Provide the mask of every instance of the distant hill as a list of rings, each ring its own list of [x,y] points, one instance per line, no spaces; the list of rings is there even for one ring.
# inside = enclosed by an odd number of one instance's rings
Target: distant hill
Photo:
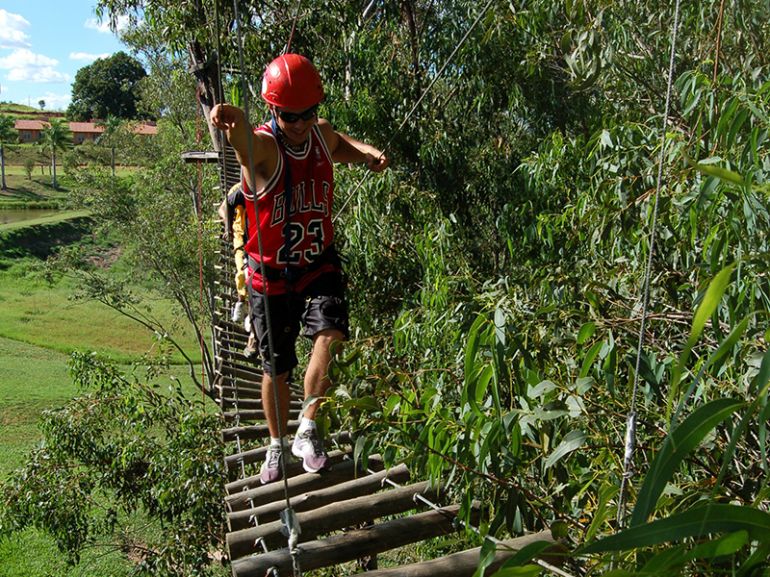
[[[26,118],[49,117],[64,117],[66,113],[57,111],[47,111],[21,104],[14,103],[2,102],[0,105],[0,114],[7,114],[13,116],[22,116]]]

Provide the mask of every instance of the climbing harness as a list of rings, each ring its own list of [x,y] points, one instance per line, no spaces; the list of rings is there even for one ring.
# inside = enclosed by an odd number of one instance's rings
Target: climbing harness
[[[676,0],[673,20],[666,96],[665,101],[654,205],[649,236],[649,252],[645,270],[642,300],[642,309],[630,408],[627,417],[624,444],[623,471],[618,499],[618,505],[616,521],[619,529],[623,527],[625,520],[625,501],[627,485],[633,475],[633,455],[635,448],[635,439],[637,419],[636,408],[636,402],[639,385],[639,377],[649,301],[650,281],[655,244],[659,199],[662,186],[663,169],[666,147],[666,137],[673,81],[676,44],[679,22],[680,0]]]

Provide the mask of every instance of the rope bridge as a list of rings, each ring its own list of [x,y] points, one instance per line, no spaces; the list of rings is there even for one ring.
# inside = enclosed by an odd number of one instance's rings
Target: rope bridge
[[[481,558],[478,547],[436,559],[390,569],[377,569],[377,555],[428,539],[455,534],[461,527],[457,518],[460,504],[436,505],[447,497],[445,488],[412,479],[408,467],[402,463],[387,469],[380,454],[369,455],[366,469],[353,460],[354,438],[345,431],[332,437],[333,450],[329,453],[331,469],[318,473],[305,473],[300,462],[286,462],[287,481],[262,485],[258,475],[270,439],[261,398],[262,373],[257,363],[243,354],[249,338],[242,324],[231,321],[230,312],[238,299],[234,284],[235,268],[231,243],[223,234],[213,262],[216,273],[213,290],[213,355],[216,363],[211,391],[223,414],[224,426],[221,432],[226,449],[225,465],[228,477],[224,493],[227,526],[226,543],[234,577],[299,576],[304,572],[356,560],[357,569],[369,576],[398,576],[409,577],[448,575],[472,577]],[[220,152],[193,152],[183,155],[188,162],[215,162],[219,164],[220,186],[224,193],[240,180],[240,167],[230,146],[220,139]],[[526,545],[538,541],[555,541],[549,530],[499,542],[498,551],[489,573]],[[303,390],[297,383],[290,383],[290,414],[287,434],[296,433],[302,408]],[[481,515],[481,503],[474,503],[470,521],[477,526]],[[292,526],[300,531],[296,544],[289,541]]]

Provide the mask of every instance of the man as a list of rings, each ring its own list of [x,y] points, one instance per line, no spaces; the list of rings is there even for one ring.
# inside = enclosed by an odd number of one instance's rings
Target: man
[[[317,109],[324,96],[322,82],[316,69],[308,59],[296,54],[284,54],[269,64],[264,73],[261,95],[268,105],[273,121],[252,130],[242,110],[228,104],[216,105],[211,112],[211,122],[226,134],[242,167],[248,233],[245,248],[248,258],[250,309],[263,361],[262,402],[272,439],[260,475],[262,484],[281,478],[281,461],[288,442],[278,434],[286,431],[289,409],[288,375],[298,363],[295,347],[301,323],[313,346],[304,380],[304,399],[320,399],[330,385],[327,373],[333,347],[348,337],[348,314],[340,262],[334,248],[332,210],[334,189],[333,162],[362,163],[375,173],[385,170],[390,162],[380,150],[334,130],[328,121],[318,118]],[[315,417],[318,406],[315,402],[306,407],[291,448],[293,454],[302,460],[305,471],[316,472],[326,467],[328,458],[315,426]],[[278,394],[279,406],[276,414],[274,402],[274,388]]]

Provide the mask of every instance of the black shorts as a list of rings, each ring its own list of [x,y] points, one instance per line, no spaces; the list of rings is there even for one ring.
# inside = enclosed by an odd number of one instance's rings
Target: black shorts
[[[265,297],[255,291],[249,291],[250,311],[252,322],[259,345],[264,371],[271,375],[279,375],[288,372],[297,366],[296,341],[300,333],[300,324],[304,328],[303,335],[311,339],[321,331],[332,329],[341,331],[345,338],[349,338],[349,320],[347,303],[345,299],[345,281],[342,271],[333,271],[322,274],[312,282],[301,292],[293,292]],[[269,306],[273,343],[275,368],[272,367],[265,310],[266,300]]]

